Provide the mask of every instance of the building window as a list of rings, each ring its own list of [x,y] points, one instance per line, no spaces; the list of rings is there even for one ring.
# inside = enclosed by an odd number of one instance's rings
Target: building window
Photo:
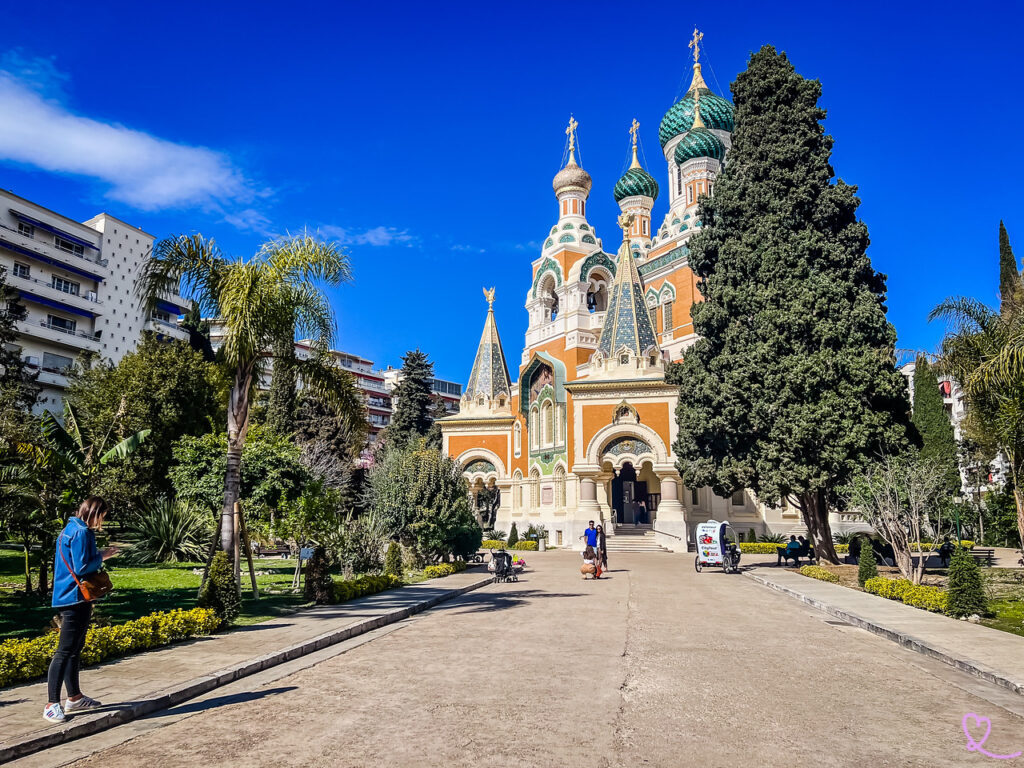
[[[42,366],[44,370],[54,372],[62,372],[70,368],[73,364],[73,359],[65,356],[44,352],[42,359]]]
[[[566,506],[566,486],[565,469],[560,466],[555,469],[555,504],[556,508],[561,509]]]
[[[550,446],[554,444],[554,420],[552,403],[549,401],[542,406],[543,424],[543,436],[542,434],[543,445]]]
[[[81,257],[84,256],[84,249],[82,245],[74,243],[59,236],[55,236],[55,246],[61,250]]]
[[[693,201],[693,184],[691,184],[687,186],[688,199],[688,203],[692,203]]]
[[[732,494],[731,501],[732,506],[745,506],[745,494],[743,490],[738,490]]]
[[[29,266],[27,265],[15,262],[13,272],[14,276],[19,278],[30,279],[31,270]]]
[[[668,300],[663,306],[663,332],[668,333],[673,329],[673,318],[672,316],[673,302]]]
[[[18,232],[24,236],[30,238],[34,238],[34,234],[35,230],[34,226],[28,224],[24,222],[18,221]]]
[[[531,470],[530,479],[530,502],[531,508],[535,510],[539,508],[539,490],[540,492],[539,474],[538,469]]]
[[[57,290],[71,295],[78,296],[80,292],[80,284],[57,276],[52,276],[51,287]]]
[[[522,443],[521,424],[517,421],[514,426],[513,434],[514,452],[514,456],[517,458],[521,456]]]
[[[47,317],[47,326],[53,329],[63,331],[70,334],[74,334],[76,330],[77,324],[75,320],[71,320],[60,316],[49,314]]]
[[[649,310],[650,319],[653,331],[657,332],[658,328],[657,315],[657,308],[652,306]]]
[[[691,505],[699,505],[699,492],[697,488],[691,488],[690,492],[691,498]]]
[[[535,406],[531,411],[531,419],[530,436],[531,446],[535,449],[539,447],[539,414],[537,409]]]

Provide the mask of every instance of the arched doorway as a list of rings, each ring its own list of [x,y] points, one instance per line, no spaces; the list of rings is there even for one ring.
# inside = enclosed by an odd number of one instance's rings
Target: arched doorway
[[[650,522],[649,518],[644,520],[639,502],[647,499],[647,483],[639,480],[633,463],[626,461],[612,480],[612,495],[611,502],[614,512],[614,520],[620,524],[635,524],[645,522]]]

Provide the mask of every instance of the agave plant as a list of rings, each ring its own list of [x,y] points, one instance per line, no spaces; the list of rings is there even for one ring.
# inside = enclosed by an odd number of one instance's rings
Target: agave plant
[[[132,564],[187,562],[203,562],[213,532],[212,517],[189,501],[162,498],[146,506],[141,513],[134,514],[128,522],[129,538],[133,543],[123,556],[125,562]]]
[[[849,545],[858,535],[862,534],[858,532],[846,531],[847,532],[833,533],[833,539],[834,543],[842,545]]]
[[[779,533],[773,533],[765,532],[758,537],[758,541],[765,543],[770,543],[781,544],[787,541],[785,534]]]

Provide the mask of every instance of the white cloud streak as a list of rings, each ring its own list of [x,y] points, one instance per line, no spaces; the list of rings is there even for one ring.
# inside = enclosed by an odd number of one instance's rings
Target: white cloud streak
[[[320,233],[325,237],[335,240],[344,245],[365,245],[373,247],[396,246],[401,245],[412,247],[417,243],[417,239],[407,231],[385,226],[378,226],[362,231],[331,225],[324,225],[319,228]]]
[[[115,123],[108,123],[73,113],[59,98],[64,79],[47,59],[27,61],[17,55],[7,54],[0,62],[0,159],[32,166],[48,171],[90,177],[109,185],[106,196],[144,211],[168,207],[200,206],[212,210],[222,210],[226,204],[251,199],[253,194],[242,174],[225,154],[205,148],[176,143]]]

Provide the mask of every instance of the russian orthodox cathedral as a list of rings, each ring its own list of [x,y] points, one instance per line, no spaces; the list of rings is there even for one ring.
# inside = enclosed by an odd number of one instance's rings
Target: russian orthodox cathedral
[[[665,191],[637,159],[638,123],[632,121],[632,163],[611,191],[620,208],[621,243],[614,254],[606,251],[585,211],[592,188],[592,177],[576,162],[576,120],[569,121],[567,159],[552,181],[559,213],[534,263],[525,305],[530,320],[513,382],[493,314],[494,290],[484,291],[489,309],[458,415],[441,420],[444,451],[461,465],[475,497],[483,488],[498,488],[501,497],[492,526],[507,532],[515,522],[521,537],[530,525],[546,527],[549,545],[581,547],[579,538],[591,519],[602,524],[609,535],[641,533],[645,539],[672,551],[686,551],[696,525],[709,519],[730,520],[736,529],[763,531],[766,511],[749,493],[721,499],[708,488],[684,488],[671,449],[676,436],[677,387],[665,383],[666,363],[677,360],[696,339],[689,309],[701,299],[689,260],[688,240],[700,227],[698,199],[713,194],[715,181],[727,160],[733,128],[733,105],[706,86],[699,59],[700,32],[693,37],[693,77],[688,91],[663,115],[658,136],[667,167]],[[667,195],[669,209],[655,229],[654,203]]]

